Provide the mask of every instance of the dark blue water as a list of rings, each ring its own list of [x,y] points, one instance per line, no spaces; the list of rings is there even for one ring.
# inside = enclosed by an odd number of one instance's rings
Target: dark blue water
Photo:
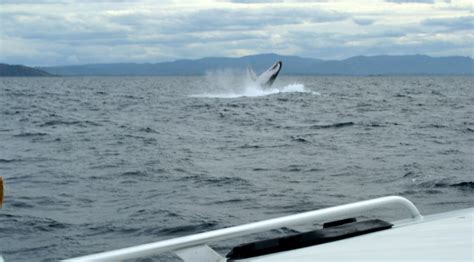
[[[0,252],[7,261],[51,261],[165,239],[285,215],[387,195],[401,195],[410,199],[426,214],[470,207],[474,204],[473,154],[474,136],[474,77],[280,77],[274,90],[259,90],[242,84],[238,77],[215,73],[206,77],[142,77],[0,78],[0,175],[4,177],[6,186],[5,204],[0,211]],[[240,240],[216,243],[218,251],[224,252]],[[399,211],[385,210],[388,218],[399,218]],[[158,260],[169,261],[173,257],[168,254]],[[286,230],[274,230],[269,235],[281,234]]]

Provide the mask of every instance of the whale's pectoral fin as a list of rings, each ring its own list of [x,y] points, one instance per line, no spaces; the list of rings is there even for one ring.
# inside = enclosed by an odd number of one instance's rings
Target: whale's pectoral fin
[[[247,67],[247,74],[250,79],[255,82],[257,79],[257,77],[254,71],[249,67]]]

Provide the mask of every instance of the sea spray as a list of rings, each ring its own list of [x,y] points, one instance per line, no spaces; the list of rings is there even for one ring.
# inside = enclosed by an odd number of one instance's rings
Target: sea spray
[[[193,94],[189,96],[194,97],[219,98],[257,97],[264,96],[280,93],[308,93],[314,95],[321,95],[317,92],[314,92],[306,89],[304,85],[299,83],[295,83],[282,86],[275,85],[269,88],[263,88],[252,81],[244,72],[230,69],[224,69],[226,70],[211,71],[206,73],[205,78],[203,92],[199,94]]]

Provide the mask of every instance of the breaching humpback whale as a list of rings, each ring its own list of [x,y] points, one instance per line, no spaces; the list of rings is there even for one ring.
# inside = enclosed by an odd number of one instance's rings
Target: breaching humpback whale
[[[254,71],[249,67],[247,67],[247,72],[251,80],[252,80],[257,84],[262,87],[270,87],[273,83],[278,75],[282,67],[282,63],[283,62],[279,61],[275,63],[268,69],[259,76],[257,77]]]

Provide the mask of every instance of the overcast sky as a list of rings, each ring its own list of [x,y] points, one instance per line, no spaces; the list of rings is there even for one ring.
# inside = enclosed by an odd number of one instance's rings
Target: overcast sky
[[[118,1],[32,0],[28,1],[14,0],[0,0],[0,62],[14,64],[24,64],[33,66],[122,62],[152,63],[187,58],[192,59],[213,56],[227,56],[234,57],[264,53],[274,53],[326,59],[342,59],[357,55],[402,54],[425,54],[433,56],[444,56],[457,55],[474,57],[474,8],[471,0],[417,0],[293,1],[238,0],[234,1],[205,0],[197,1]]]

